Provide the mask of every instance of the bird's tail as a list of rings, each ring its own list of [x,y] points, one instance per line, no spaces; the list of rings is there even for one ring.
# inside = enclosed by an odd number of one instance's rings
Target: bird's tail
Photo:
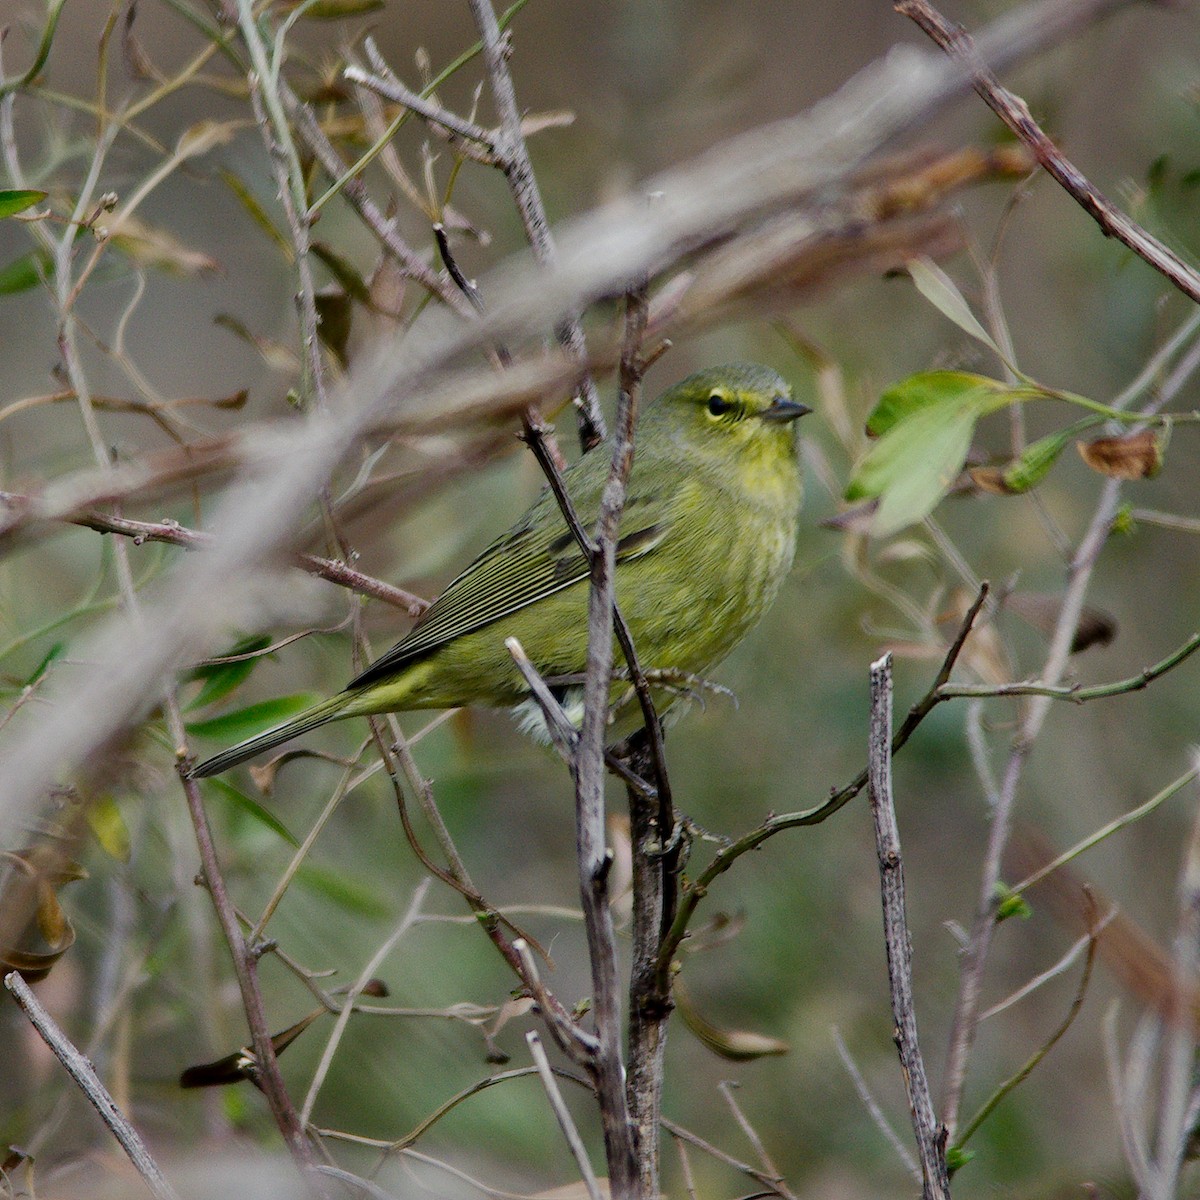
[[[345,714],[347,698],[344,693],[321,702],[288,721],[252,737],[198,764],[188,772],[188,778],[202,778],[219,774],[261,752],[275,747]]]

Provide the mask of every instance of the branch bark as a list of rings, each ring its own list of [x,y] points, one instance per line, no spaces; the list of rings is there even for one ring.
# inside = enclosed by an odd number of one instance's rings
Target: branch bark
[[[906,917],[903,871],[899,836],[892,796],[892,677],[890,653],[871,665],[871,712],[869,746],[869,796],[875,831],[880,873],[885,940],[894,1026],[894,1037],[899,1054],[921,1166],[923,1200],[950,1200],[946,1153],[948,1130],[935,1116],[919,1044],[912,981],[912,947]]]

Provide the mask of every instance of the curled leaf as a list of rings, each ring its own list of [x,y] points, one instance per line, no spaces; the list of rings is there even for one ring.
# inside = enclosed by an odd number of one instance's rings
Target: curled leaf
[[[1087,442],[1077,442],[1077,447],[1084,462],[1092,469],[1107,476],[1122,480],[1133,480],[1153,477],[1161,469],[1168,439],[1168,432],[1166,428],[1158,430],[1148,429],[1120,437],[1106,437]]]
[[[1060,616],[1063,602],[1062,595],[1027,592],[1013,592],[1004,599],[1004,607],[1020,617],[1047,637],[1052,636]],[[1079,653],[1095,645],[1109,645],[1118,633],[1118,623],[1114,617],[1098,608],[1085,606],[1080,614],[1070,653]]]
[[[20,851],[0,853],[0,974],[16,969],[29,984],[44,978],[75,941],[75,929],[59,903],[58,891],[64,884],[86,877],[85,869],[65,856],[59,843],[49,841],[37,843]]]
[[[761,1057],[782,1055],[790,1052],[790,1046],[781,1040],[749,1030],[735,1029],[723,1029],[712,1024],[698,1012],[677,979],[675,990],[678,1011],[685,1025],[703,1044],[719,1056],[732,1061],[747,1062]]]

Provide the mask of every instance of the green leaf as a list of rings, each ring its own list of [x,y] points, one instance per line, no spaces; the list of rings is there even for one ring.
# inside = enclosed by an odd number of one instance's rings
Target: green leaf
[[[314,241],[311,248],[314,255],[325,265],[341,288],[354,299],[366,305],[370,305],[370,296],[369,289],[361,274],[350,260],[336,252],[324,243],[319,241]]]
[[[296,880],[342,907],[365,916],[382,919],[392,913],[391,905],[381,899],[376,892],[349,879],[346,874],[306,861],[297,869]]]
[[[39,249],[28,252],[0,267],[0,295],[11,295],[32,289],[40,285],[44,279],[49,279],[53,273],[52,259],[48,252]]]
[[[234,807],[272,831],[294,848],[299,848],[300,842],[279,818],[251,797],[242,792],[222,779],[214,777],[203,781],[202,786],[221,797]]]
[[[252,219],[284,252],[289,262],[294,259],[294,248],[289,240],[278,228],[268,213],[248,186],[232,170],[222,169],[219,173],[222,179],[242,204]]]
[[[66,643],[61,641],[53,644],[26,680],[22,686],[31,686],[40,680],[53,662],[62,655],[66,647]]]
[[[363,15],[378,11],[384,7],[386,0],[315,0],[304,6],[303,17],[316,20],[334,20]]]
[[[947,1149],[946,1159],[948,1174],[952,1175],[975,1157],[975,1152],[955,1146]]]
[[[1006,487],[1011,493],[1023,493],[1032,489],[1045,477],[1064,449],[1073,439],[1078,430],[1074,426],[1048,435],[1028,445],[1020,457],[1012,462],[1003,472],[1003,480]]]
[[[978,389],[989,389],[999,392],[1006,391],[1005,385],[989,377],[971,373],[954,371],[931,371],[910,376],[883,392],[878,403],[868,418],[866,425],[867,432],[873,437],[881,437],[901,421],[922,409],[957,402],[965,393]]]
[[[312,693],[301,693],[277,698],[254,704],[208,720],[189,723],[186,727],[188,732],[196,737],[235,741],[247,738],[285,721],[317,703],[321,697]]]
[[[975,424],[981,417],[1014,401],[1016,394],[1001,383],[984,377],[954,372],[935,372],[912,376],[884,394],[867,427],[883,433],[854,469],[846,493],[846,500],[880,499],[872,521],[872,533],[882,538],[924,518],[935,507],[958,477],[969,449]]]
[[[1023,919],[1028,919],[1033,915],[1033,910],[1021,893],[1014,891],[1002,883],[997,883],[995,895],[997,900],[996,921],[999,922],[1014,916]]]
[[[207,706],[223,698],[239,686],[267,656],[262,655],[237,662],[203,664],[190,671],[185,678],[192,680],[203,680],[204,684],[199,693],[187,706],[189,711]],[[251,635],[241,639],[220,657],[232,657],[254,653],[265,649],[271,643],[268,635]]]
[[[945,316],[963,331],[989,348],[1004,361],[1004,356],[999,347],[974,315],[962,294],[949,276],[929,258],[919,256],[909,261],[906,266],[919,292]]]
[[[43,191],[24,189],[6,190],[0,188],[0,218],[10,217],[27,209],[39,203],[47,197],[47,193]]]

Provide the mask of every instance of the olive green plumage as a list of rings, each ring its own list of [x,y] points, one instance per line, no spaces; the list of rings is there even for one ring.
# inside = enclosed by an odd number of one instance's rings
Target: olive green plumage
[[[636,431],[636,449],[617,546],[616,596],[645,670],[702,676],[730,652],[769,608],[792,562],[801,489],[793,421],[809,409],[792,401],[789,387],[777,373],[763,365],[735,364],[705,370],[683,380],[646,407]],[[520,705],[530,695],[504,643],[515,636],[544,678],[581,676],[586,665],[588,568],[548,489],[512,528],[484,551],[449,585],[406,637],[353,680],[344,691],[288,722],[198,764],[192,775],[210,776],[331,720],[367,714],[479,704],[493,706]],[[612,457],[602,446],[565,471],[564,481],[585,527],[597,519]],[[615,684],[614,701],[629,689]]]

